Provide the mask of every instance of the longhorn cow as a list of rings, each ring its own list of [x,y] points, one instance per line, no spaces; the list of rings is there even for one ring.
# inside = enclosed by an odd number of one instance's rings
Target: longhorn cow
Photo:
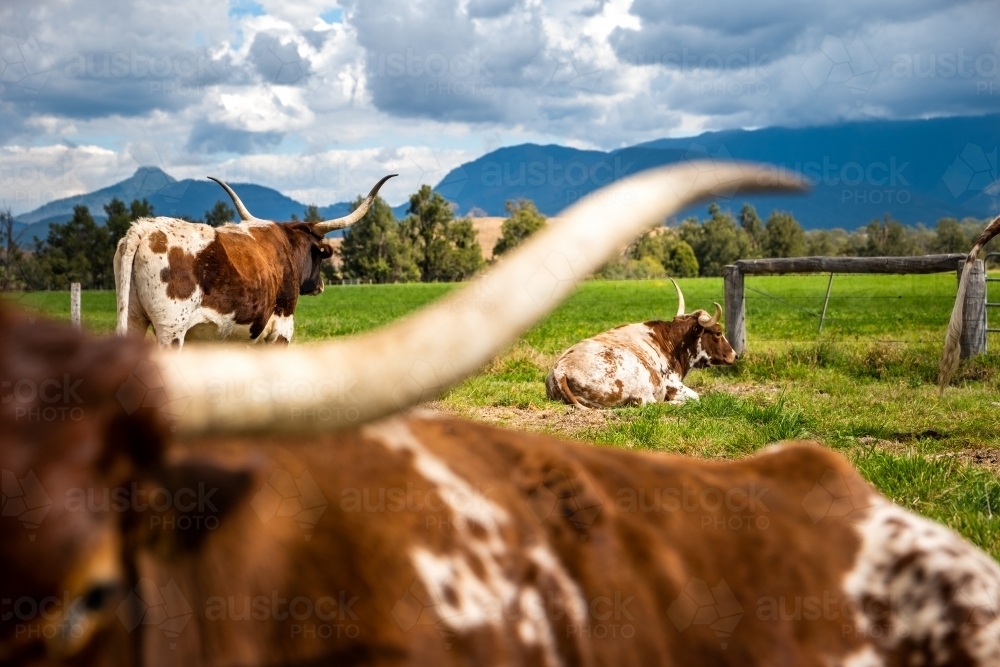
[[[0,309],[0,376],[45,390],[16,392],[0,404],[0,462],[5,490],[0,559],[4,622],[0,627],[0,661],[5,665],[194,665],[445,664],[991,665],[1000,662],[1000,566],[955,533],[892,504],[870,488],[841,456],[815,445],[789,444],[734,463],[592,447],[431,414],[397,412],[439,394],[488,361],[570,293],[575,283],[636,234],[711,191],[708,180],[746,191],[797,187],[796,180],[744,165],[692,164],[642,172],[582,201],[471,285],[384,329],[359,337],[283,349],[188,348],[180,354],[148,349],[140,339],[92,341],[62,324],[35,322]],[[65,395],[81,409],[78,420],[34,420],[56,395],[46,379],[77,382]]]
[[[324,221],[278,223],[253,217],[227,183],[213,178],[231,196],[242,222],[215,228],[169,217],[143,218],[135,221],[118,245],[114,260],[117,300],[117,334],[144,333],[151,325],[160,347],[181,347],[189,340],[240,340],[254,342],[289,343],[293,335],[295,310],[299,295],[317,295],[324,290],[320,264],[332,255],[332,248],[323,240],[326,233],[352,225],[365,215],[382,185],[395,174],[380,179],[359,206],[347,216]]]
[[[678,296],[677,314],[672,321],[657,320],[619,326],[577,343],[562,354],[546,378],[547,397],[583,408],[613,408],[659,402],[681,403],[689,399],[698,400],[698,394],[683,384],[689,370],[713,365],[728,365],[734,363],[736,355],[718,325],[722,307],[715,303],[716,312],[712,316],[702,309],[686,315],[684,296],[678,284],[672,280]]]

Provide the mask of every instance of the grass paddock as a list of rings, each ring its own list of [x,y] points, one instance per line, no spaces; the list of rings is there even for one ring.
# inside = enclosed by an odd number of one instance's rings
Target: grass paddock
[[[745,456],[770,443],[790,439],[814,439],[845,454],[876,487],[900,504],[948,525],[1000,558],[1000,397],[1000,355],[992,353],[964,362],[945,397],[938,397],[935,385],[938,359],[957,284],[952,273],[921,276],[835,276],[823,332],[817,330],[829,276],[774,276],[746,278],[747,351],[733,367],[695,371],[686,382],[703,396],[701,401],[680,406],[656,405],[608,411],[575,411],[546,399],[543,380],[560,351],[581,339],[621,323],[672,317],[677,301],[669,281],[588,281],[568,301],[477,374],[434,403],[437,407],[474,419],[585,440],[601,446],[669,451],[692,456],[730,458]],[[322,296],[301,298],[296,316],[296,342],[312,341],[362,332],[392,321],[455,288],[447,284],[329,286]],[[85,291],[82,298],[83,325],[98,335],[114,330],[114,293]],[[689,310],[724,301],[722,279],[680,279]],[[69,293],[45,292],[10,296],[27,307],[57,318],[69,319]]]

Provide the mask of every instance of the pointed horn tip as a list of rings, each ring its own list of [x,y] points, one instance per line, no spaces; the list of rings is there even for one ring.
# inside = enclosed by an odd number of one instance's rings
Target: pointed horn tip
[[[678,299],[678,309],[675,318],[679,317],[684,315],[685,305],[685,300],[683,294],[679,285],[672,277],[670,280],[673,284],[675,288]]]
[[[771,192],[775,191],[804,192],[810,190],[812,185],[806,177],[800,174],[788,172],[776,165],[741,161],[733,161],[725,164],[733,166],[740,172],[737,178],[736,189],[742,193],[761,191]],[[708,160],[707,165],[716,166],[714,162]]]

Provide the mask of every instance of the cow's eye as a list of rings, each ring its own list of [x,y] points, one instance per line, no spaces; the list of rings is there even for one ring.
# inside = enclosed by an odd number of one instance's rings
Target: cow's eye
[[[84,594],[82,600],[84,607],[90,611],[98,611],[104,608],[115,598],[119,591],[119,586],[117,582],[102,582],[91,586]]]

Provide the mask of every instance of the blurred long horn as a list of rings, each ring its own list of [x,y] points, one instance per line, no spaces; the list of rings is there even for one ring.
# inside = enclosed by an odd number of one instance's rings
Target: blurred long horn
[[[472,374],[569,296],[577,285],[641,232],[662,222],[665,217],[717,192],[803,191],[802,179],[767,168],[738,163],[693,162],[644,171],[587,196],[470,284],[400,320],[368,334],[318,344],[258,350],[190,346],[181,352],[155,351],[164,386],[163,402],[176,417],[174,428],[181,436],[211,433],[325,431],[354,426],[385,416],[435,397]]]
[[[670,279],[674,286],[677,294],[678,300],[678,305],[677,312],[674,318],[683,316],[685,313],[685,300],[681,289],[674,279]]]
[[[260,219],[252,215],[244,205],[240,199],[227,183],[219,179],[209,176],[207,178],[217,183],[225,190],[232,200],[242,221],[249,222],[260,221]]]
[[[710,317],[705,313],[699,317],[699,324],[705,328],[711,327],[717,324],[721,318],[722,310],[721,306],[716,302],[714,302],[715,310],[715,314]]]
[[[386,181],[399,174],[390,174],[378,181],[358,207],[353,212],[346,216],[340,218],[322,221],[314,224],[313,228],[317,231],[324,234],[334,230],[345,228],[355,223],[363,217],[370,208],[379,190]]]

